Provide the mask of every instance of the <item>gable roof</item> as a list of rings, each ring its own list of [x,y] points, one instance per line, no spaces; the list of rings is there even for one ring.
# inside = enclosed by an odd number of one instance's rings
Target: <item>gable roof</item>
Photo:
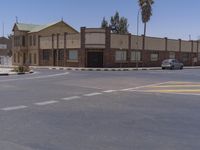
[[[59,22],[54,22],[49,24],[41,25],[30,24],[18,23],[15,24],[13,29],[13,31],[15,27],[19,28],[17,29],[21,31],[26,31],[30,33],[38,32],[43,30],[47,28],[62,22],[63,23],[67,26],[73,30],[78,33],[79,32],[72,27],[63,21],[57,21]]]
[[[19,28],[17,29],[21,31],[25,31],[29,32],[35,28],[41,25],[28,24],[20,23],[16,23],[13,29],[13,31],[15,27]]]

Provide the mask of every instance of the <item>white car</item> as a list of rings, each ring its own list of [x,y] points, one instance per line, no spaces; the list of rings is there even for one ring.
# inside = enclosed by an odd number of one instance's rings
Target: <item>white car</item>
[[[182,64],[184,63],[180,63],[177,59],[167,59],[163,61],[161,65],[161,66],[163,70],[166,69],[172,69],[170,70],[175,69],[181,69],[182,70],[184,65]]]

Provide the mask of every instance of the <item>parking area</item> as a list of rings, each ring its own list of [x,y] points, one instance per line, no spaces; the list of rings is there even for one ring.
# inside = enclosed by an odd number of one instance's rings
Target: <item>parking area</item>
[[[92,150],[96,149],[107,150],[128,150],[132,149],[151,150],[159,149],[166,150],[175,150],[179,149],[183,150],[194,149],[198,149],[200,145],[198,141],[200,133],[200,120],[199,116],[200,110],[200,70],[196,69],[170,70],[122,71],[124,72],[112,71],[76,71],[54,70],[39,69],[33,74],[29,74],[21,76],[16,76],[0,77],[0,148],[5,150],[9,149],[44,150],[54,149],[61,150],[72,149]]]

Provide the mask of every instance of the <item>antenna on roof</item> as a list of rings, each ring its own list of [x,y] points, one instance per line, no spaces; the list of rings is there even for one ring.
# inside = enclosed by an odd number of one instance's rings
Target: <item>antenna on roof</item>
[[[18,17],[16,15],[16,23],[18,23]]]

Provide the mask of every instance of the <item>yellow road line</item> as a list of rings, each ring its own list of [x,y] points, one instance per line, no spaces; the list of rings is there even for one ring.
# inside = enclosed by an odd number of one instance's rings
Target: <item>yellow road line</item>
[[[200,89],[179,89],[177,90],[144,90],[144,92],[150,92],[157,93],[155,92],[162,93],[200,93]]]
[[[182,85],[195,84],[200,84],[200,82],[170,82],[166,85]]]
[[[192,84],[194,85],[164,85],[156,86],[152,86],[152,88],[162,88],[175,87],[200,87],[200,85],[196,85]]]

